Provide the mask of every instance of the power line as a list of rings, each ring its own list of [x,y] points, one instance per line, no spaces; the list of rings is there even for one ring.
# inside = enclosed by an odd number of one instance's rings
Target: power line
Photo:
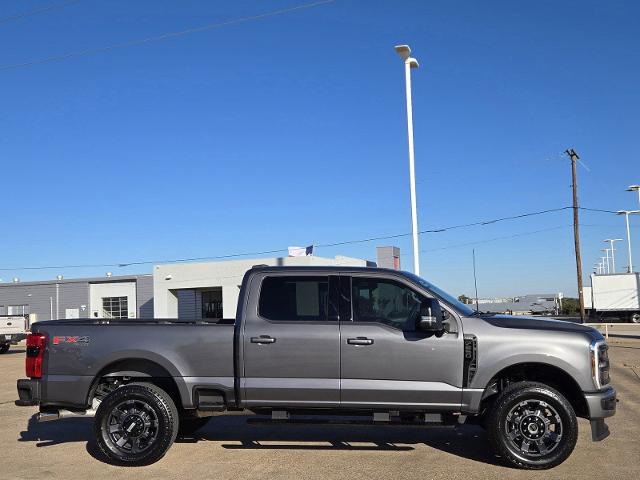
[[[613,214],[617,214],[617,211],[608,210],[604,209],[598,209],[582,207],[578,207],[579,209],[580,210],[593,212],[608,213]]]
[[[160,41],[185,35],[195,33],[216,29],[236,24],[257,20],[324,5],[335,2],[335,0],[323,0],[315,2],[304,4],[288,8],[271,11],[266,13],[243,17],[222,22],[210,24],[183,30],[120,43],[107,46],[75,51],[60,55],[41,58],[30,61],[20,63],[3,65],[0,66],[0,71],[22,68],[48,63],[97,54],[119,49]]]
[[[44,7],[35,9],[18,14],[1,18],[0,19],[0,25],[13,21],[36,15],[58,9],[60,9],[72,4],[78,3],[82,0],[70,0],[65,2],[54,4]]]
[[[569,206],[538,211],[511,216],[502,217],[494,219],[463,224],[455,225],[439,229],[421,231],[420,233],[438,233],[450,230],[475,226],[481,226],[498,223],[504,221],[518,219],[522,218],[567,210],[573,208]]]
[[[447,246],[423,250],[424,253],[437,251],[463,247],[482,244],[489,243],[501,240],[509,239],[527,236],[545,232],[553,231],[568,228],[572,225],[561,225],[559,226],[553,227],[531,231],[508,235],[495,237],[483,240],[476,241],[449,245]]]
[[[213,260],[221,260],[225,259],[249,256],[256,256],[286,252],[287,250],[283,248],[259,251],[238,253],[214,256],[196,257],[173,259],[136,261],[114,263],[61,265],[22,267],[0,268],[0,271],[25,271],[59,269],[93,268],[116,267],[126,267],[138,265],[169,263],[180,263],[196,261]],[[504,221],[524,218],[539,215],[567,210],[573,208],[568,206],[553,209],[549,209],[509,216],[501,217],[493,219],[462,224],[436,229],[419,231],[420,234],[435,233],[440,233],[456,229],[477,226],[482,226],[489,225]],[[325,248],[370,242],[374,241],[394,239],[410,236],[410,232],[390,235],[371,237],[360,239],[314,245],[317,248]],[[532,233],[538,233],[538,231]],[[502,239],[502,237],[496,239]]]

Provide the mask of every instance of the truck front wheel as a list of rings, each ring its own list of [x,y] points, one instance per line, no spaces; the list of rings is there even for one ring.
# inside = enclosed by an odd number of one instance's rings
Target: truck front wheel
[[[495,401],[487,422],[487,429],[489,441],[497,454],[512,466],[528,469],[547,469],[558,465],[568,458],[576,444],[578,431],[576,415],[570,403],[556,390],[543,384],[534,382],[517,382],[504,389]]]
[[[162,458],[173,443],[177,435],[179,423],[178,412],[174,402],[166,392],[152,384],[139,383],[122,386],[113,391],[102,400],[95,415],[94,432],[99,449],[114,464],[128,466],[139,466],[152,464]]]

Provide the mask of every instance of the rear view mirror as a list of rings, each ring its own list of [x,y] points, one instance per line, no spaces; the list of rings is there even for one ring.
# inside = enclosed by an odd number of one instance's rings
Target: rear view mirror
[[[425,332],[440,332],[444,330],[442,310],[437,300],[433,299],[426,299],[421,303],[420,313],[417,324],[417,330]]]

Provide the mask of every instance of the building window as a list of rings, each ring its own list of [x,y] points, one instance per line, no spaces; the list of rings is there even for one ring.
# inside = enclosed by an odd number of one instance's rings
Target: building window
[[[202,319],[222,319],[223,317],[222,292],[218,290],[212,291],[202,291],[201,295],[202,303]]]
[[[112,318],[116,319],[121,318],[128,318],[128,299],[125,295],[124,297],[102,297],[103,318]]]
[[[7,308],[7,315],[11,316],[14,315],[29,315],[30,311],[30,306],[28,305],[8,305]]]
[[[289,321],[327,321],[328,297],[328,277],[282,277],[266,277],[262,283],[259,304],[259,311],[261,316],[270,320]]]

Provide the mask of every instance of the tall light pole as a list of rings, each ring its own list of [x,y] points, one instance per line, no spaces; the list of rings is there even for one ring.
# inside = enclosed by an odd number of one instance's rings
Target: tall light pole
[[[637,191],[639,203],[640,203],[640,185],[630,185],[627,189],[627,191]]]
[[[622,241],[622,239],[607,239],[603,241],[606,243],[610,243],[610,247],[612,264],[612,273],[614,274],[616,273],[615,258],[615,252],[614,243],[618,241]]]
[[[417,276],[420,274],[418,230],[416,199],[414,153],[413,124],[411,82],[411,69],[419,67],[418,61],[410,56],[411,50],[408,45],[397,45],[395,49],[399,56],[404,60],[405,70],[406,92],[407,125],[408,135],[409,162],[410,192],[412,226],[413,248],[414,272]]]
[[[620,210],[616,213],[619,215],[625,215],[627,235],[628,251],[628,259],[629,263],[628,270],[629,273],[633,273],[633,268],[632,253],[630,232],[629,221],[629,215],[636,214],[640,213],[640,210]]]
[[[606,273],[609,274],[610,272],[610,261],[609,263],[610,258],[609,253],[610,249],[608,248],[604,248],[606,249],[601,249],[601,251],[605,252],[606,256]]]

